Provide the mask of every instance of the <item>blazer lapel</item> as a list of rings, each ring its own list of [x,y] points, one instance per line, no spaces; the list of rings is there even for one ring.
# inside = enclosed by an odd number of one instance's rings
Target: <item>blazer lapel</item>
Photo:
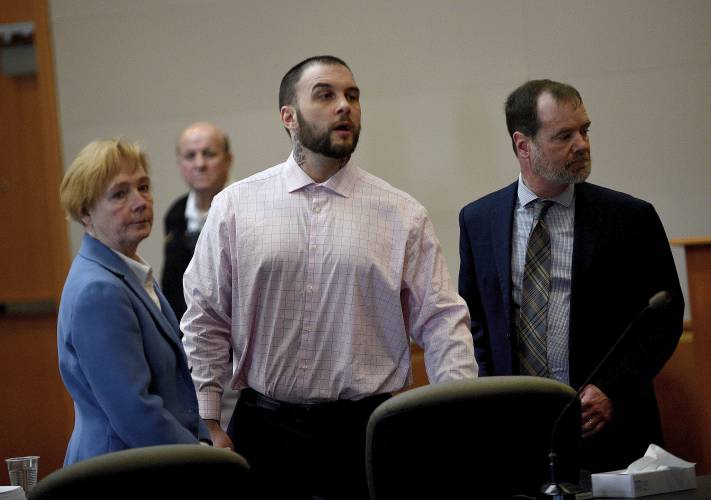
[[[160,303],[163,314],[167,320],[170,324],[174,331],[178,332],[178,336],[182,339],[182,335],[180,332],[179,325],[180,319],[177,318],[172,308],[165,297],[160,288],[154,280],[154,287]]]
[[[596,249],[599,245],[602,228],[605,227],[602,214],[595,194],[586,183],[576,184],[575,197],[575,214],[573,250],[571,276],[571,293],[569,319],[569,342],[571,359],[576,356],[577,335],[579,325],[579,318],[587,317],[586,311],[591,305],[576,299],[579,297],[586,297],[585,293],[580,289],[586,281],[585,276],[596,271],[600,264],[596,262]],[[571,365],[571,383],[580,383],[574,369],[577,365],[574,361]]]
[[[101,242],[89,235],[85,234],[80,252],[82,256],[95,262],[104,267],[123,280],[126,285],[141,301],[150,313],[159,329],[170,342],[182,350],[182,345],[178,333],[175,316],[161,293],[157,292],[162,308],[167,311],[166,315],[160,310],[149,296],[136,276],[121,258]],[[172,322],[167,318],[172,315]]]
[[[513,184],[502,190],[491,214],[491,234],[492,248],[504,306],[505,317],[511,318],[511,250],[512,246],[511,239],[512,231],[513,211],[518,183],[514,182]]]
[[[593,268],[593,264],[597,243],[601,237],[601,231],[604,226],[603,217],[588,184],[582,183],[575,186],[575,213],[573,253],[571,279],[571,296],[575,297],[576,276],[586,272]]]

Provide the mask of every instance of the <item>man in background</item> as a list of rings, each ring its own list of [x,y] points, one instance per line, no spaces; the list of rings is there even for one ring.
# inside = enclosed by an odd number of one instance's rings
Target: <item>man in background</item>
[[[592,471],[619,469],[642,456],[650,443],[662,444],[661,426],[652,381],[674,351],[682,330],[683,300],[673,259],[662,224],[652,205],[628,195],[585,182],[591,170],[589,130],[591,123],[579,92],[571,86],[548,80],[531,80],[508,96],[505,109],[508,130],[520,168],[519,180],[464,207],[460,215],[460,258],[459,291],[469,306],[477,362],[482,376],[519,374],[549,377],[579,388],[627,326],[657,292],[667,290],[672,297],[669,307],[645,313],[590,383],[582,388],[583,466]]]
[[[176,145],[176,162],[189,191],[173,203],[165,217],[164,262],[161,279],[161,287],[179,322],[186,309],[183,288],[183,274],[192,257],[197,239],[204,224],[213,198],[226,184],[232,163],[230,144],[226,133],[213,124],[205,122],[197,122],[186,128],[180,136]],[[226,386],[222,401],[224,419],[222,423],[225,429],[239,393]],[[231,372],[225,374],[225,384],[231,379]]]
[[[228,136],[215,125],[205,122],[197,122],[186,128],[181,135],[176,145],[176,158],[178,167],[189,189],[188,193],[182,196],[172,204],[165,217],[165,230],[164,263],[161,282],[162,290],[175,312],[178,319],[182,318],[186,308],[183,290],[183,275],[192,257],[197,239],[206,219],[213,197],[222,190],[227,180],[232,161]]]
[[[332,56],[318,56],[302,61],[285,74],[279,91],[280,118],[292,141],[292,153],[285,162],[232,185],[216,197],[193,259],[184,275],[189,305],[181,325],[201,411],[216,446],[231,446],[249,461],[265,498],[368,498],[365,470],[365,431],[369,416],[391,393],[406,388],[411,382],[410,337],[424,348],[427,372],[431,383],[477,376],[466,305],[453,288],[438,241],[425,209],[413,198],[360,168],[351,160],[361,129],[360,91],[346,62]],[[243,390],[227,434],[218,426],[222,372],[229,368],[228,351],[234,349],[237,387]]]

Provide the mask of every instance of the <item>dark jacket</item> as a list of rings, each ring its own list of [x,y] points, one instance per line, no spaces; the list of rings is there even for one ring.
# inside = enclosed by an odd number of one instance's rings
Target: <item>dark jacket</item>
[[[661,444],[662,438],[659,414],[652,383],[653,379],[674,351],[682,330],[684,303],[673,259],[662,224],[652,205],[629,195],[583,182],[575,187],[575,218],[571,286],[569,345],[570,384],[577,390],[626,327],[657,291],[666,290],[672,294],[673,302],[663,310],[647,312],[592,381],[613,401],[614,419],[603,432],[583,442],[583,465],[590,470],[608,470],[624,466],[642,456],[650,443]],[[516,337],[512,314],[511,253],[512,224],[518,183],[514,183],[465,206],[460,213],[460,259],[459,291],[468,304],[472,319],[472,331],[480,376],[517,374]]]
[[[186,305],[183,293],[183,275],[193,255],[197,238],[187,233],[187,221],[184,215],[188,196],[187,194],[177,200],[170,208],[165,217],[165,224],[164,259],[161,277],[161,287],[179,322],[186,309]]]

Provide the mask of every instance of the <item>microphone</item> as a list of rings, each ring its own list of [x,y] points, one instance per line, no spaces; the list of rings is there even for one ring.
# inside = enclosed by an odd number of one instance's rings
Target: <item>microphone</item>
[[[545,497],[549,497],[555,500],[564,500],[568,498],[573,498],[576,488],[574,485],[569,485],[565,483],[559,483],[557,480],[557,454],[555,451],[555,439],[558,427],[564,415],[578,398],[583,390],[597,374],[604,365],[608,359],[643,314],[650,310],[657,310],[669,304],[672,300],[671,294],[667,290],[662,290],[653,295],[649,300],[646,306],[636,315],[617,339],[581,385],[575,394],[558,415],[551,432],[549,458],[550,482],[544,484],[541,490],[541,494]]]
[[[672,299],[670,293],[666,291],[660,291],[653,296],[649,299],[648,308],[652,310],[661,308],[665,306],[670,303]]]

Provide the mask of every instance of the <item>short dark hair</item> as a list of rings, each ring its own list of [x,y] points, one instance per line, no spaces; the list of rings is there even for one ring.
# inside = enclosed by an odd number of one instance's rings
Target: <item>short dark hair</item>
[[[516,154],[516,146],[512,136],[517,131],[531,138],[535,137],[540,127],[537,111],[538,98],[544,93],[552,94],[556,101],[573,102],[577,104],[582,104],[582,99],[578,91],[570,85],[546,79],[540,80],[531,80],[520,86],[509,95],[505,103],[505,110],[507,129],[512,141],[513,149]]]
[[[333,65],[342,65],[350,71],[349,66],[340,58],[330,55],[321,55],[307,58],[294,66],[284,75],[281,82],[279,92],[279,110],[285,105],[290,105],[295,103],[295,88],[296,84],[300,79],[305,69],[314,64]]]

